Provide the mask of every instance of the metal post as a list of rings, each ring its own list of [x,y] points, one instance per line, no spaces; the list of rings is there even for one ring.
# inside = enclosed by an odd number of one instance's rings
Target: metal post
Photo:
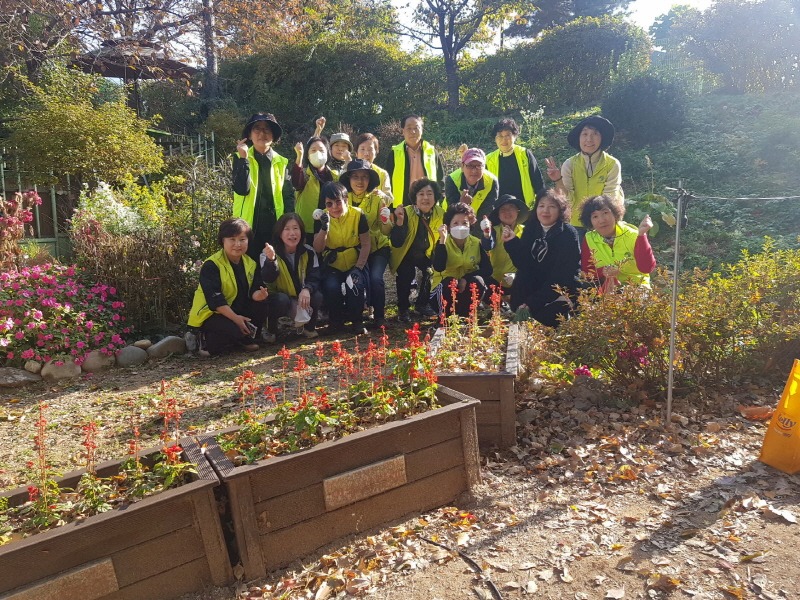
[[[215,134],[213,130],[211,133],[212,148],[211,153],[212,151],[212,159],[211,166],[212,166],[216,165],[215,146]]]
[[[0,155],[0,180],[2,180],[2,195],[5,200],[6,196],[5,171],[5,158],[6,150],[5,146],[2,150],[2,155]]]
[[[682,182],[679,182],[678,194],[676,212],[676,223],[674,253],[673,272],[673,281],[671,305],[669,358],[668,375],[667,404],[666,421],[667,427],[671,422],[674,378],[675,347],[676,343],[677,315],[677,306],[679,271],[679,248],[682,223],[684,210],[684,202],[688,195],[682,188]]]

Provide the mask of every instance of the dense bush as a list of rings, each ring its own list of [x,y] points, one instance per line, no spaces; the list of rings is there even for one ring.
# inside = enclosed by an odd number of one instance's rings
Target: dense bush
[[[602,102],[602,114],[614,123],[622,139],[635,146],[658,144],[672,137],[686,125],[688,106],[688,97],[679,85],[663,81],[650,75],[645,75],[617,83]]]
[[[763,372],[790,358],[786,350],[800,341],[800,250],[778,250],[767,240],[760,254],[745,253],[742,260],[713,275],[700,270],[683,276],[677,311],[676,366],[676,385],[681,386],[713,388],[734,382],[744,375]],[[587,365],[623,395],[636,398],[645,393],[663,393],[666,388],[669,350],[670,290],[662,278],[657,277],[652,292],[629,285],[616,293],[599,296],[593,291],[581,293],[579,314],[562,325],[552,340],[551,351],[565,364],[564,373],[576,366]]]

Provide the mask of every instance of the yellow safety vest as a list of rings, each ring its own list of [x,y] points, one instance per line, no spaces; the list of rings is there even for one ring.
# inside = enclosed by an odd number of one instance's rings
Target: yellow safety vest
[[[338,218],[330,218],[330,229],[327,235],[326,244],[326,249],[339,249],[336,258],[330,266],[342,272],[348,271],[354,267],[358,259],[360,242],[358,230],[362,211],[356,207],[348,207],[347,213]]]
[[[392,187],[394,198],[394,207],[413,203],[406,197],[405,180],[407,162],[406,143],[402,142],[392,147],[394,155],[394,169],[392,175]],[[436,156],[434,147],[423,139],[422,144],[422,156],[423,168],[428,178],[437,182]]]
[[[502,283],[505,273],[516,273],[517,270],[506,250],[504,245],[505,243],[502,238],[503,224],[494,227],[496,243],[494,248],[489,253],[489,255],[493,270],[492,277],[497,281]],[[515,228],[515,236],[520,239],[524,229],[524,225],[518,224]]]
[[[492,188],[492,184],[497,181],[495,175],[485,170],[482,177],[483,183],[483,188],[477,191],[473,197],[471,206],[476,216],[480,208]],[[463,174],[461,169],[456,170],[448,176],[455,184],[457,189],[461,191],[461,185]],[[446,198],[442,202],[443,208],[447,209],[448,204]]]
[[[286,294],[292,298],[296,298],[300,292],[296,288],[290,272],[289,265],[279,256],[277,256],[278,270],[278,276],[276,280],[267,286],[270,292],[281,292]],[[313,250],[309,250],[306,246],[298,246],[295,256],[297,269],[298,278],[301,286],[304,284],[309,267],[309,263]],[[300,254],[302,248],[303,252]]]
[[[378,173],[379,177],[379,182],[378,189],[391,195],[392,195],[391,182],[389,178],[388,172],[380,167],[373,163],[371,167],[374,171]]]
[[[422,226],[427,227],[422,221],[421,216],[416,213],[413,206],[408,206],[404,208],[408,230],[408,234],[401,247],[392,247],[390,257],[390,268],[394,273],[407,254],[417,234],[418,227]],[[428,227],[428,239],[429,243],[426,252],[426,256],[430,257],[437,240],[438,240],[438,230],[444,221],[444,210],[438,204],[433,206],[431,218]]]
[[[382,248],[389,246],[390,242],[387,236],[382,232],[379,212],[383,205],[381,199],[375,194],[371,192],[359,198],[354,193],[348,192],[348,206],[359,208],[366,216],[370,229],[370,237],[371,241],[370,254]]]
[[[319,179],[315,176],[310,167],[305,169],[306,177],[306,183],[304,188],[297,193],[295,203],[295,212],[302,218],[306,233],[313,233],[314,228],[313,211],[319,207],[320,193],[321,188]],[[338,181],[339,176],[336,171],[331,171],[333,177],[333,181]]]
[[[233,268],[223,249],[209,257],[206,261],[211,261],[217,265],[220,273],[222,293],[228,305],[232,305],[238,293],[238,288]],[[199,284],[194,295],[193,301],[188,320],[188,325],[192,327],[199,327],[216,312],[208,308],[208,302],[202,289]],[[252,284],[257,266],[256,262],[246,255],[242,255],[241,259],[244,263],[248,286],[247,293]]]
[[[450,234],[445,243],[447,251],[447,260],[445,269],[442,271],[434,271],[432,278],[431,285],[432,289],[441,283],[444,278],[451,277],[459,279],[472,272],[477,271],[480,266],[480,241],[474,236],[470,235],[465,241],[464,248],[462,249],[458,247]]]
[[[608,245],[600,234],[593,230],[586,233],[586,242],[592,254],[595,266],[597,268],[615,265],[620,268],[620,273],[616,276],[620,283],[633,283],[650,288],[650,279],[649,274],[641,273],[636,266],[634,250],[638,234],[638,228],[622,221],[616,224],[615,238],[613,247]]]
[[[526,150],[522,147],[515,144],[512,148],[519,168],[524,201],[531,209],[535,202],[535,193],[530,176],[529,167],[529,162]],[[486,155],[486,170],[494,175],[499,179],[499,160],[502,152],[498,149]],[[499,193],[504,193],[501,189]]]
[[[248,150],[250,188],[248,194],[244,196],[234,193],[233,216],[244,219],[252,226],[255,206],[255,202],[258,186],[259,167],[254,155],[255,148],[251,146]],[[283,215],[284,209],[282,190],[288,160],[273,150],[273,157],[271,161],[271,184],[276,215],[276,219]]]
[[[571,198],[572,214],[570,223],[577,227],[584,227],[580,219],[580,206],[586,198],[603,194],[605,185],[609,172],[617,163],[616,159],[605,152],[601,152],[600,158],[594,169],[593,175],[589,177],[586,169],[584,155],[579,153],[571,157],[573,193]],[[621,187],[618,194],[622,194]]]

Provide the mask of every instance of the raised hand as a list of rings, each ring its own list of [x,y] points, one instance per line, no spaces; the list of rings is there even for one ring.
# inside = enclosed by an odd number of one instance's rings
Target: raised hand
[[[653,226],[653,222],[649,214],[642,219],[639,225],[638,230],[639,235],[645,235]]]
[[[398,226],[402,226],[404,224],[405,214],[404,206],[400,206],[395,208],[394,214],[395,216],[395,221]]]
[[[449,235],[449,231],[447,225],[443,224],[438,228],[439,238],[437,243],[445,244]]]
[[[324,116],[320,116],[315,122],[318,131],[321,132],[324,130],[326,123],[326,119]]]
[[[555,157],[550,156],[545,159],[547,174],[551,181],[556,182],[561,180],[561,170],[554,158]]]
[[[260,286],[260,288],[254,292],[253,291],[252,298],[253,300],[259,302],[266,300],[268,296],[268,290],[264,286]]]
[[[263,251],[268,261],[274,261],[276,257],[276,253],[274,247],[268,243],[265,244]]]
[[[240,158],[247,158],[248,154],[249,147],[247,144],[248,138],[243,138],[245,139],[238,140],[236,145],[236,149]]]
[[[301,166],[304,154],[304,147],[302,142],[298,142],[294,145],[294,149],[296,156],[296,163]]]
[[[459,201],[460,202],[467,205],[471,205],[473,200],[473,197],[468,193],[470,192],[466,189],[462,190]]]
[[[516,236],[512,228],[507,225],[504,225],[502,231],[502,239],[504,243],[505,243],[511,240]]]

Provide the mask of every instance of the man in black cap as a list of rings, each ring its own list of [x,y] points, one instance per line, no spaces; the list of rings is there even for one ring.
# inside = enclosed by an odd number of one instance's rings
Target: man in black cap
[[[288,160],[274,151],[271,146],[281,138],[282,130],[274,116],[269,113],[258,113],[251,116],[243,130],[242,139],[237,142],[237,153],[233,165],[233,189],[234,193],[233,216],[247,221],[253,229],[254,237],[246,252],[257,262],[266,242],[271,240],[273,229],[278,218],[286,212],[294,212],[294,197],[293,188],[289,180]]]
[[[556,184],[556,188],[566,195],[571,204],[572,215],[570,223],[580,232],[584,231],[580,218],[580,206],[586,198],[605,194],[624,202],[624,193],[621,187],[621,167],[618,160],[606,152],[613,142],[615,129],[612,123],[599,115],[592,115],[579,122],[570,132],[567,137],[568,144],[580,152],[565,161],[560,170],[552,156],[546,159],[548,177]]]

